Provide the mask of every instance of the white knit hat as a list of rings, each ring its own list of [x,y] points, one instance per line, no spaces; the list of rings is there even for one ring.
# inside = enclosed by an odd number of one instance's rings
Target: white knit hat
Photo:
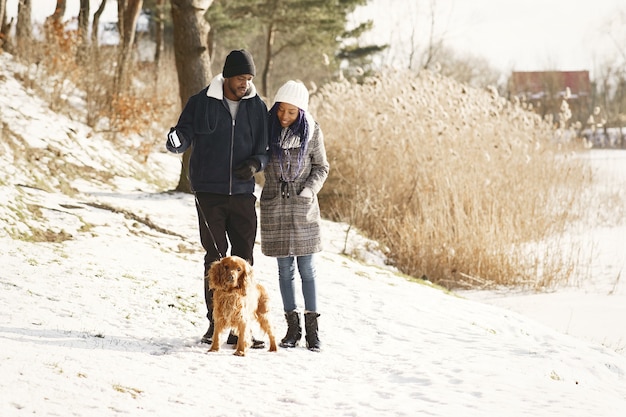
[[[290,80],[280,87],[275,96],[274,103],[278,102],[287,103],[296,106],[304,111],[308,110],[309,93],[306,87],[302,82]]]

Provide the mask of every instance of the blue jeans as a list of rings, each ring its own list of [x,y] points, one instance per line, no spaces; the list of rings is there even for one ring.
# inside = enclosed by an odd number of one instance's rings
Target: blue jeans
[[[297,310],[295,295],[295,288],[294,284],[295,274],[295,265],[297,260],[298,269],[302,282],[302,289],[305,305],[305,311],[317,312],[316,299],[316,286],[315,281],[316,273],[313,261],[313,254],[309,255],[293,257],[283,257],[277,258],[279,274],[279,285],[285,313]]]

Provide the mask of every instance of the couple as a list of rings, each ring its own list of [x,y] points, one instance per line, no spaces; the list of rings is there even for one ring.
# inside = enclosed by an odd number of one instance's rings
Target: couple
[[[166,144],[167,150],[180,154],[192,146],[189,167],[190,182],[196,198],[201,243],[206,252],[204,259],[205,276],[212,262],[226,255],[230,241],[232,255],[236,255],[253,263],[253,251],[257,228],[255,185],[254,174],[265,170],[265,181],[260,200],[262,254],[277,258],[280,290],[288,329],[279,346],[296,347],[303,333],[296,304],[294,283],[296,264],[301,277],[304,302],[304,323],[307,348],[319,352],[321,345],[318,333],[318,312],[316,302],[316,276],[313,254],[321,250],[319,205],[316,196],[326,180],[329,170],[321,129],[308,112],[309,92],[301,82],[287,81],[277,92],[270,110],[258,95],[252,80],[256,72],[252,56],[245,50],[233,50],[226,58],[222,73],[213,78],[207,87],[189,99],[180,116],[177,125],[170,130]],[[210,325],[202,339],[202,343],[211,343],[213,334],[212,293],[205,279],[205,297]],[[253,348],[264,348],[264,341],[253,340]],[[236,336],[230,335],[227,343],[236,344]]]

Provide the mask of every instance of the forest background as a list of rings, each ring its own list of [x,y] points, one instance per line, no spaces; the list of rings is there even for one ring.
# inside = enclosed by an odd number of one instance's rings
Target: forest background
[[[253,51],[259,70],[255,81],[267,102],[277,86],[294,75],[308,84],[312,95],[312,110],[325,131],[332,172],[320,199],[324,216],[353,225],[381,244],[390,261],[407,275],[452,288],[486,288],[509,285],[540,289],[585,278],[585,266],[592,254],[582,249],[580,242],[570,239],[570,231],[589,226],[589,222],[614,223],[624,219],[624,206],[618,203],[620,190],[607,189],[604,195],[588,192],[593,174],[578,155],[592,145],[579,137],[587,120],[572,120],[566,97],[551,117],[540,118],[527,103],[516,100],[482,59],[457,55],[434,36],[415,46],[416,58],[410,68],[380,68],[375,65],[377,54],[383,53],[389,45],[363,44],[360,39],[372,26],[371,20],[349,25],[349,15],[364,0],[326,1],[302,1],[118,0],[117,43],[99,44],[99,17],[107,2],[80,0],[79,10],[69,11],[65,0],[57,0],[55,12],[40,24],[32,22],[32,0],[19,0],[16,20],[7,19],[6,0],[0,0],[2,48],[27,65],[20,77],[29,88],[38,90],[54,110],[79,118],[98,131],[107,132],[114,143],[124,143],[138,159],[147,158],[155,147],[162,147],[163,137],[189,96],[207,85],[230,49],[246,48]],[[626,59],[608,62],[594,83],[591,117],[601,108],[600,125],[620,128],[626,120]],[[80,90],[86,104],[82,113],[67,98]],[[177,191],[189,191],[184,156]],[[21,239],[57,239],[63,236],[32,233]],[[149,24],[139,32],[137,22],[147,16]],[[141,45],[153,48],[148,60],[142,52]],[[600,215],[588,218],[589,210]]]

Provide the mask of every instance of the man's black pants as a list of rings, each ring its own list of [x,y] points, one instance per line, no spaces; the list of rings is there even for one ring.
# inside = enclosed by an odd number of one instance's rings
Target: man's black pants
[[[230,255],[238,256],[253,264],[253,253],[257,230],[257,216],[255,207],[256,199],[255,194],[248,194],[226,195],[196,192],[197,201],[196,206],[198,214],[200,238],[202,245],[206,252],[204,259],[204,274],[205,278],[212,262],[223,256],[227,256],[230,242]],[[212,292],[208,287],[208,280],[204,279],[205,299],[208,311],[207,318],[212,321]]]

